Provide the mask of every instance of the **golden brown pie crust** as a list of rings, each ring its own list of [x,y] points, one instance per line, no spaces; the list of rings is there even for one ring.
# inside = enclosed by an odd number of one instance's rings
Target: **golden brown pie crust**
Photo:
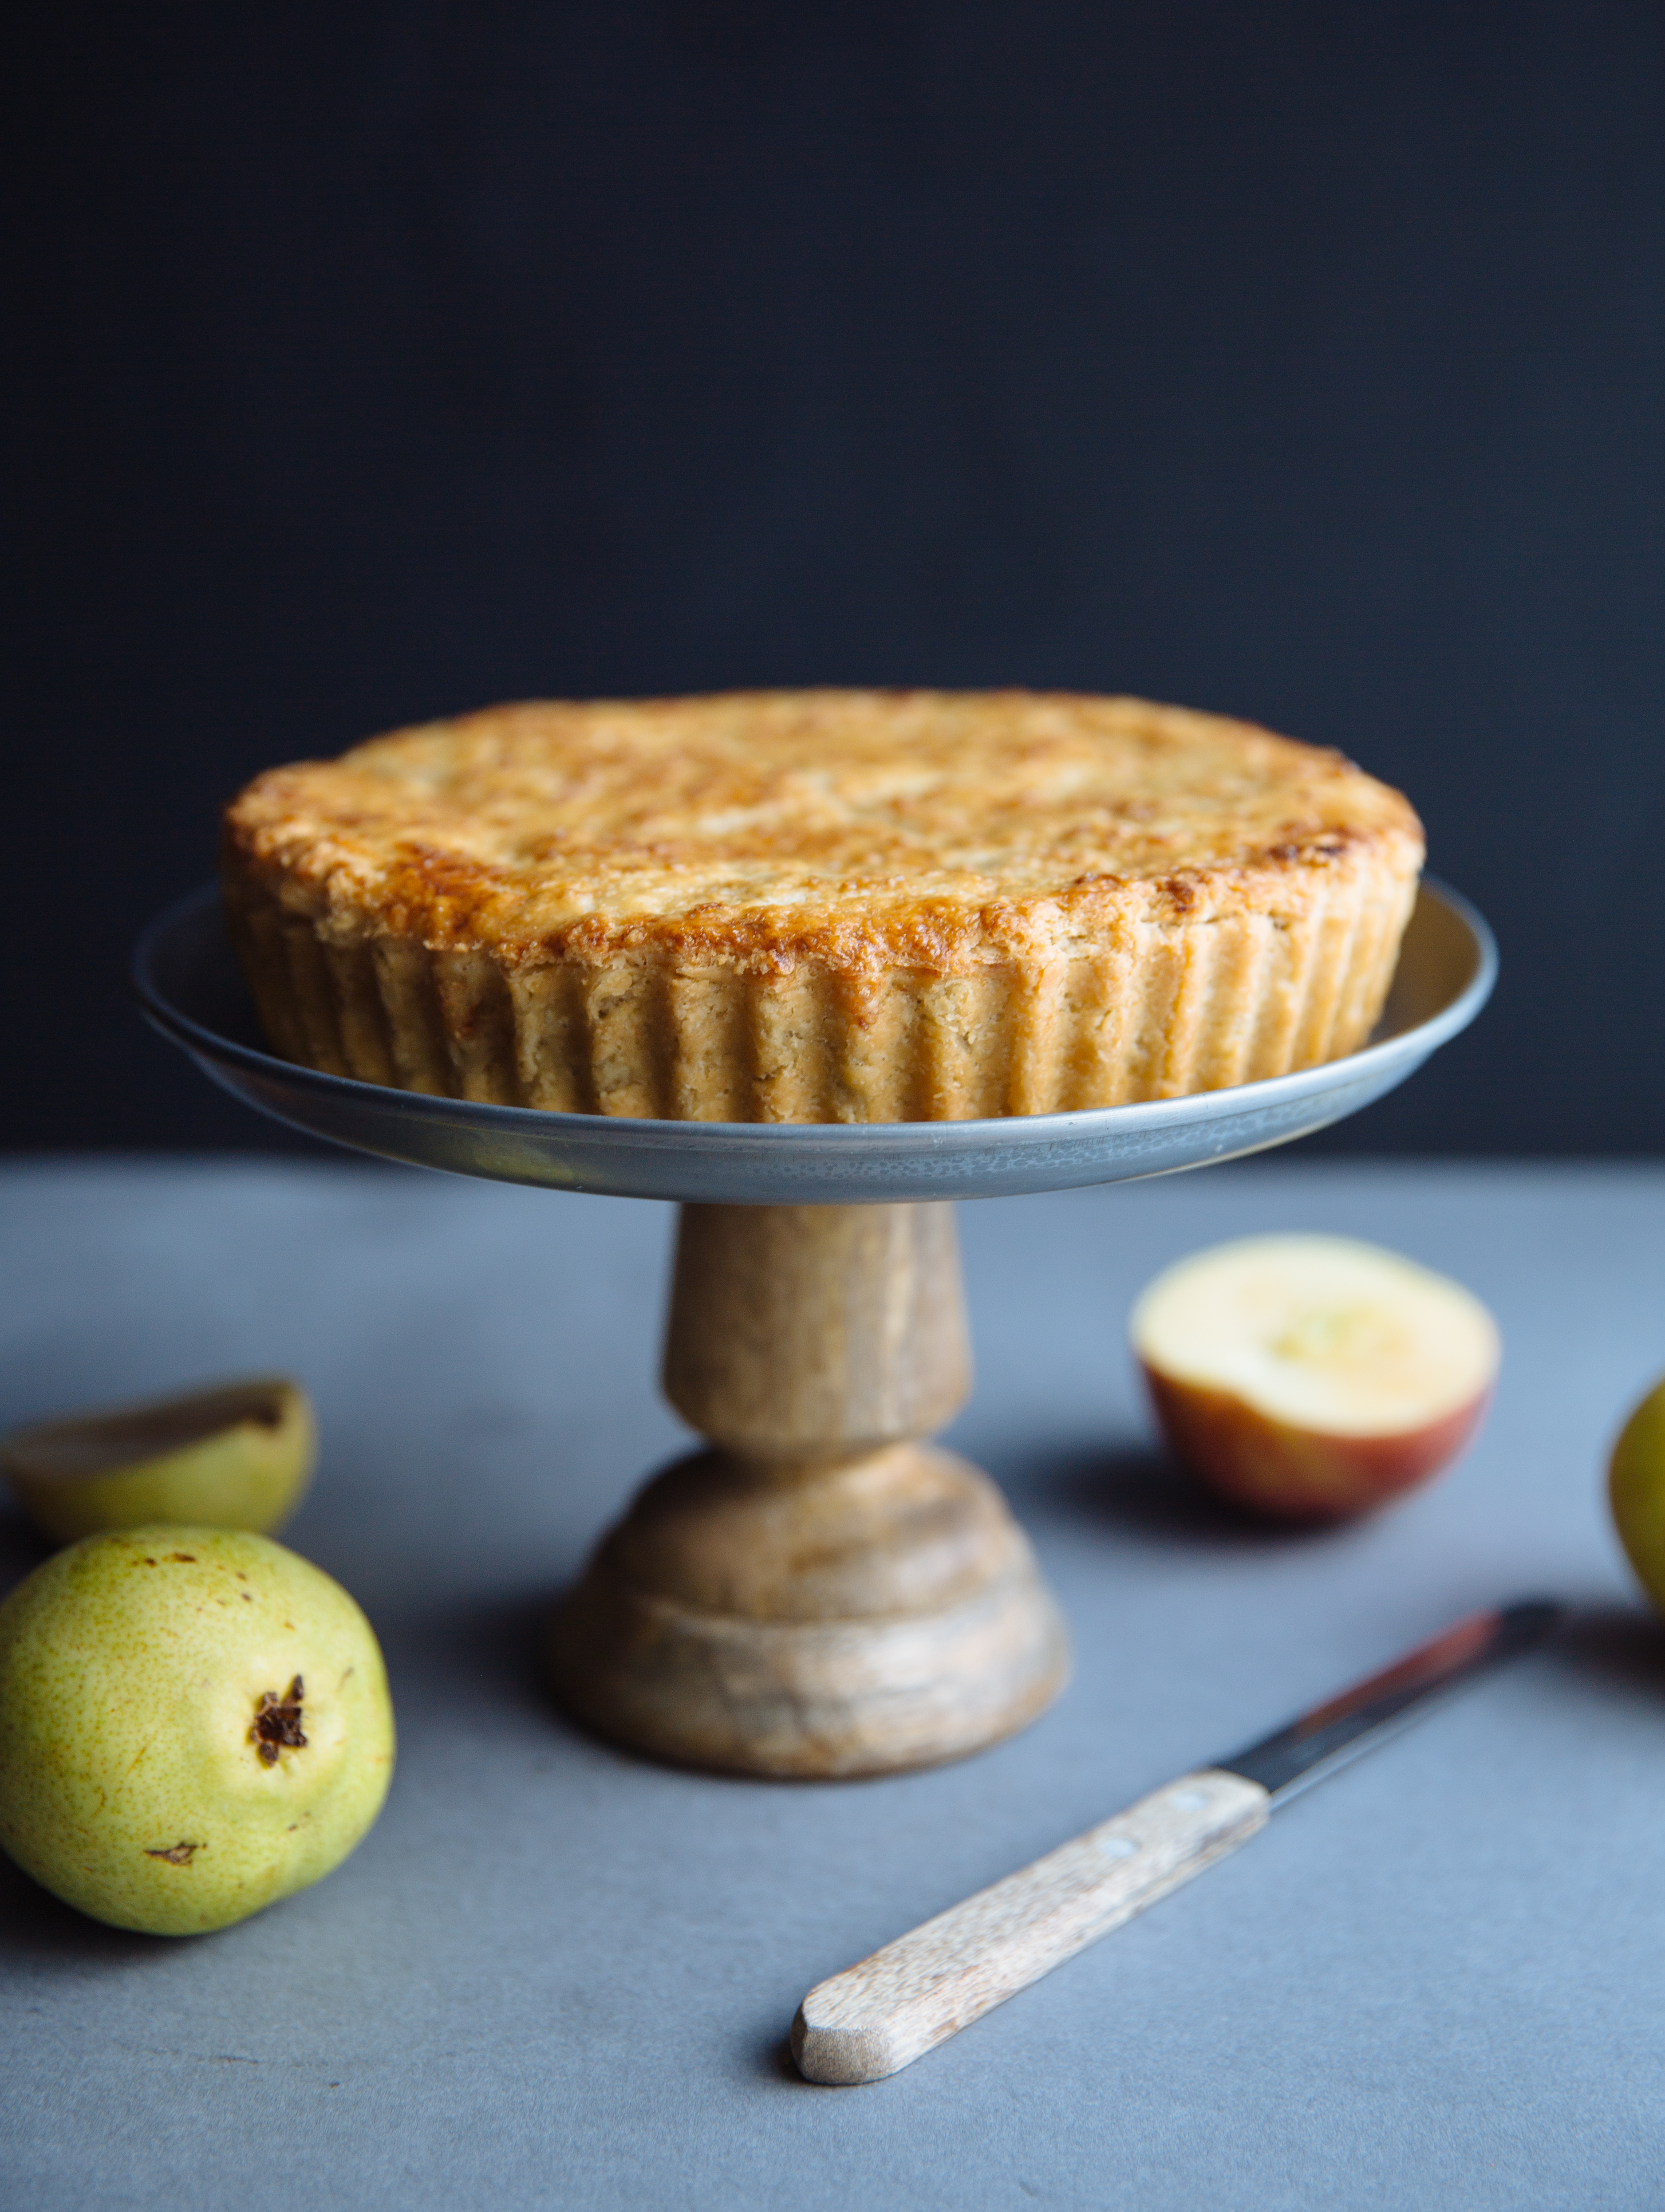
[[[259,776],[228,809],[223,866],[227,915],[263,1022],[277,1050],[308,1066],[422,1091],[558,1110],[707,1121],[880,1121],[1029,1114],[1175,1096],[1272,1076],[1357,1049],[1379,1017],[1424,854],[1420,827],[1407,801],[1340,757],[1242,723],[1131,699],[1051,694],[808,691],[503,707],[374,739],[332,763],[302,763]]]

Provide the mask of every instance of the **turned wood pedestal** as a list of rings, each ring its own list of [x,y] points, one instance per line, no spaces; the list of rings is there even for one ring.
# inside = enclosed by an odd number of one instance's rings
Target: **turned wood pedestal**
[[[971,1370],[953,1211],[947,1203],[806,1206],[688,1205],[682,1208],[662,1376],[667,1397],[710,1443],[651,1480],[601,1545],[552,1623],[549,1652],[556,1694],[575,1717],[607,1736],[650,1754],[707,1767],[782,1777],[850,1777],[923,1765],[970,1753],[1021,1728],[1048,1705],[1068,1676],[1067,1637],[1024,1536],[985,1474],[926,1440],[967,1399]]]

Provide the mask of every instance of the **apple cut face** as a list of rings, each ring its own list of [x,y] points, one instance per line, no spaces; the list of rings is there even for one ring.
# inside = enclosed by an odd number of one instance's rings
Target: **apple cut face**
[[[1131,1319],[1131,1340],[1169,1447],[1217,1492],[1253,1510],[1290,1519],[1334,1519],[1371,1509],[1448,1466],[1473,1437],[1491,1395],[1501,1353],[1497,1327],[1486,1308],[1463,1286],[1381,1248],[1342,1237],[1292,1234],[1239,1240],[1199,1253],[1164,1271],[1143,1293]]]

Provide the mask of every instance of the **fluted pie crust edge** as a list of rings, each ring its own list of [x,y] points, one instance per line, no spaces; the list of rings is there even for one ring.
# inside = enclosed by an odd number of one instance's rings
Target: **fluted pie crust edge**
[[[1159,873],[1095,872],[971,900],[933,881],[909,906],[895,889],[831,888],[814,909],[706,903],[675,915],[588,912],[552,925],[487,861],[471,887],[466,860],[407,837],[390,866],[384,830],[357,831],[351,807],[331,815],[330,763],[270,772],[229,809],[223,878],[229,927],[270,1042],[283,1057],[326,1072],[421,1092],[555,1111],[704,1121],[875,1122],[979,1118],[1104,1107],[1216,1090],[1336,1059],[1362,1046],[1379,1017],[1415,894],[1423,844],[1414,813],[1398,794],[1314,749],[1181,710],[1143,708],[1146,715],[1229,733],[1325,764],[1339,795],[1319,820],[1308,810],[1296,834],[1211,866],[1183,851]]]

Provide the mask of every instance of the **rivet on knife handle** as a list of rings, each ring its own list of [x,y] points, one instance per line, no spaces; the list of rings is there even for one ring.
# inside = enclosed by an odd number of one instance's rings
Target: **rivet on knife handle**
[[[801,2071],[812,2081],[839,2085],[873,2081],[895,2072],[1204,1869],[1258,1831],[1274,1807],[1400,1729],[1434,1701],[1539,1642],[1562,1616],[1559,1605],[1536,1599],[1472,1617],[1257,1743],[1171,1784],[820,1984],[804,2000],[793,2023],[790,2045]]]
[[[1206,1771],[1182,1778],[820,1984],[807,1996],[792,2026],[792,2050],[801,2071],[811,2081],[839,2085],[874,2081],[894,2072],[1173,1890],[1253,1834],[1269,1818],[1270,1794],[1257,1784],[1221,1771]]]

